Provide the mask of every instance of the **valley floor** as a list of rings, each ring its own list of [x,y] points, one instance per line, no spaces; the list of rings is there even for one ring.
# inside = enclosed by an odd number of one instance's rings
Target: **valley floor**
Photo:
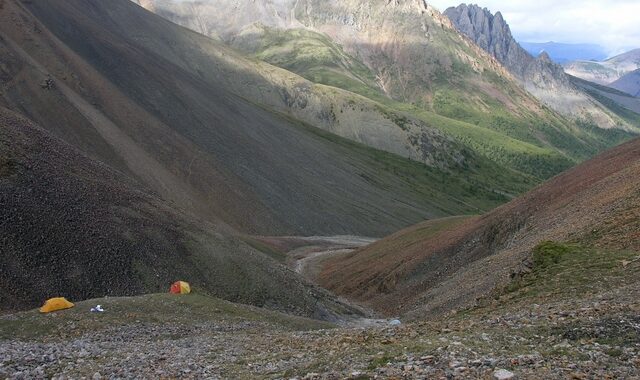
[[[0,317],[0,377],[29,379],[45,377],[64,378],[290,378],[313,379],[366,378],[494,378],[514,374],[516,378],[571,378],[575,379],[640,378],[640,283],[636,276],[640,263],[636,261],[619,268],[623,276],[613,280],[613,288],[571,296],[577,288],[568,289],[553,302],[537,303],[531,298],[520,298],[517,292],[497,297],[482,307],[449,316],[446,320],[367,327],[342,327],[235,304],[196,294],[177,296],[165,294],[123,298],[109,298],[80,302],[73,309],[45,315],[33,311]],[[104,307],[105,313],[90,313],[88,309],[98,303]],[[538,288],[525,285],[526,294]]]

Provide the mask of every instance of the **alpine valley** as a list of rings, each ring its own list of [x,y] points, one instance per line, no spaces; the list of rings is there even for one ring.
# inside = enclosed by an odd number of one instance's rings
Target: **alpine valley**
[[[640,374],[640,99],[636,50],[604,61],[553,62],[546,51],[535,57],[519,45],[502,13],[464,4],[441,11],[422,0],[0,0],[0,377],[14,379],[47,378],[290,378],[294,379],[437,378],[637,378]],[[66,297],[65,310],[33,309],[56,297]],[[168,294],[173,282],[182,281],[178,294]]]

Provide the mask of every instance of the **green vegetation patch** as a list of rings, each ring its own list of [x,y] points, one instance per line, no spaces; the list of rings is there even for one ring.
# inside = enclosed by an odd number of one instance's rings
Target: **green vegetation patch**
[[[611,250],[591,248],[576,244],[560,243],[549,241],[545,241],[536,246],[532,253],[532,260],[533,266],[530,272],[515,277],[513,281],[508,285],[500,299],[500,303],[510,303],[524,300],[531,301],[543,301],[548,302],[554,299],[563,299],[600,292],[604,289],[612,289],[630,283],[640,274],[640,261],[633,261],[640,255],[634,251]]]
[[[571,251],[572,247],[550,241],[545,241],[536,246],[533,252],[533,260],[534,268],[538,270],[544,269],[561,262],[562,257]]]
[[[468,159],[474,165],[448,170],[444,170],[427,166],[423,163],[404,158],[397,155],[375,149],[308,125],[297,123],[302,127],[322,138],[331,142],[334,149],[344,150],[343,154],[354,158],[353,164],[361,169],[361,177],[381,188],[395,188],[418,195],[422,202],[441,212],[433,216],[440,217],[453,215],[478,214],[492,209],[529,189],[538,183],[537,179],[496,164],[480,156],[472,156]]]
[[[375,87],[375,77],[363,63],[347,54],[342,48],[325,35],[311,31],[302,29],[281,30],[272,28],[264,28],[257,46],[252,46],[253,53],[255,58],[296,73],[315,83],[324,84],[340,88],[345,88],[358,93],[362,92],[368,95],[376,95],[370,89]]]

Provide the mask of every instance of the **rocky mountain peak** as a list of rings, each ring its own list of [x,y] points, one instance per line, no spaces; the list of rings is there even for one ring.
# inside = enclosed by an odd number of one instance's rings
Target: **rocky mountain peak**
[[[457,7],[448,8],[444,13],[450,19],[457,29],[502,63],[514,74],[520,78],[522,75],[521,68],[527,65],[533,58],[517,44],[511,33],[509,26],[504,19],[500,12],[493,14],[487,9],[474,4],[470,5],[462,4]]]
[[[543,50],[539,55],[538,58],[540,61],[545,62],[551,64],[553,64],[553,62],[550,56],[547,52]]]
[[[510,72],[515,76],[526,89],[540,100],[557,111],[565,115],[581,118],[586,117],[597,120],[600,125],[608,127],[614,127],[615,123],[606,112],[594,106],[594,101],[587,95],[581,92],[573,85],[561,66],[554,63],[546,52],[542,52],[538,58],[534,57],[521,47],[514,38],[508,24],[500,12],[493,14],[488,9],[472,4],[462,4],[456,7],[450,7],[444,13],[451,21],[456,29],[494,57]]]

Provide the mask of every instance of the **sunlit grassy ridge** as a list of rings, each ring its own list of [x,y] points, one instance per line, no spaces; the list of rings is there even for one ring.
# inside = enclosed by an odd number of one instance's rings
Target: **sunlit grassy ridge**
[[[588,120],[573,122],[545,109],[542,114],[520,110],[516,111],[508,109],[498,101],[486,95],[475,93],[465,80],[471,70],[469,65],[454,59],[449,72],[438,74],[430,85],[433,96],[429,104],[415,104],[393,100],[381,90],[372,71],[355,57],[348,54],[336,43],[323,34],[301,29],[285,30],[264,28],[257,46],[252,43],[251,51],[255,57],[298,74],[313,82],[343,89],[376,101],[385,107],[391,119],[403,128],[403,115],[419,119],[429,126],[434,127],[453,137],[473,152],[494,162],[542,180],[548,178],[605,149],[630,138],[631,134],[625,132],[601,130]],[[507,80],[490,71],[485,71],[484,76],[490,83],[517,102],[518,95]],[[445,44],[440,48],[452,50],[451,46]]]

